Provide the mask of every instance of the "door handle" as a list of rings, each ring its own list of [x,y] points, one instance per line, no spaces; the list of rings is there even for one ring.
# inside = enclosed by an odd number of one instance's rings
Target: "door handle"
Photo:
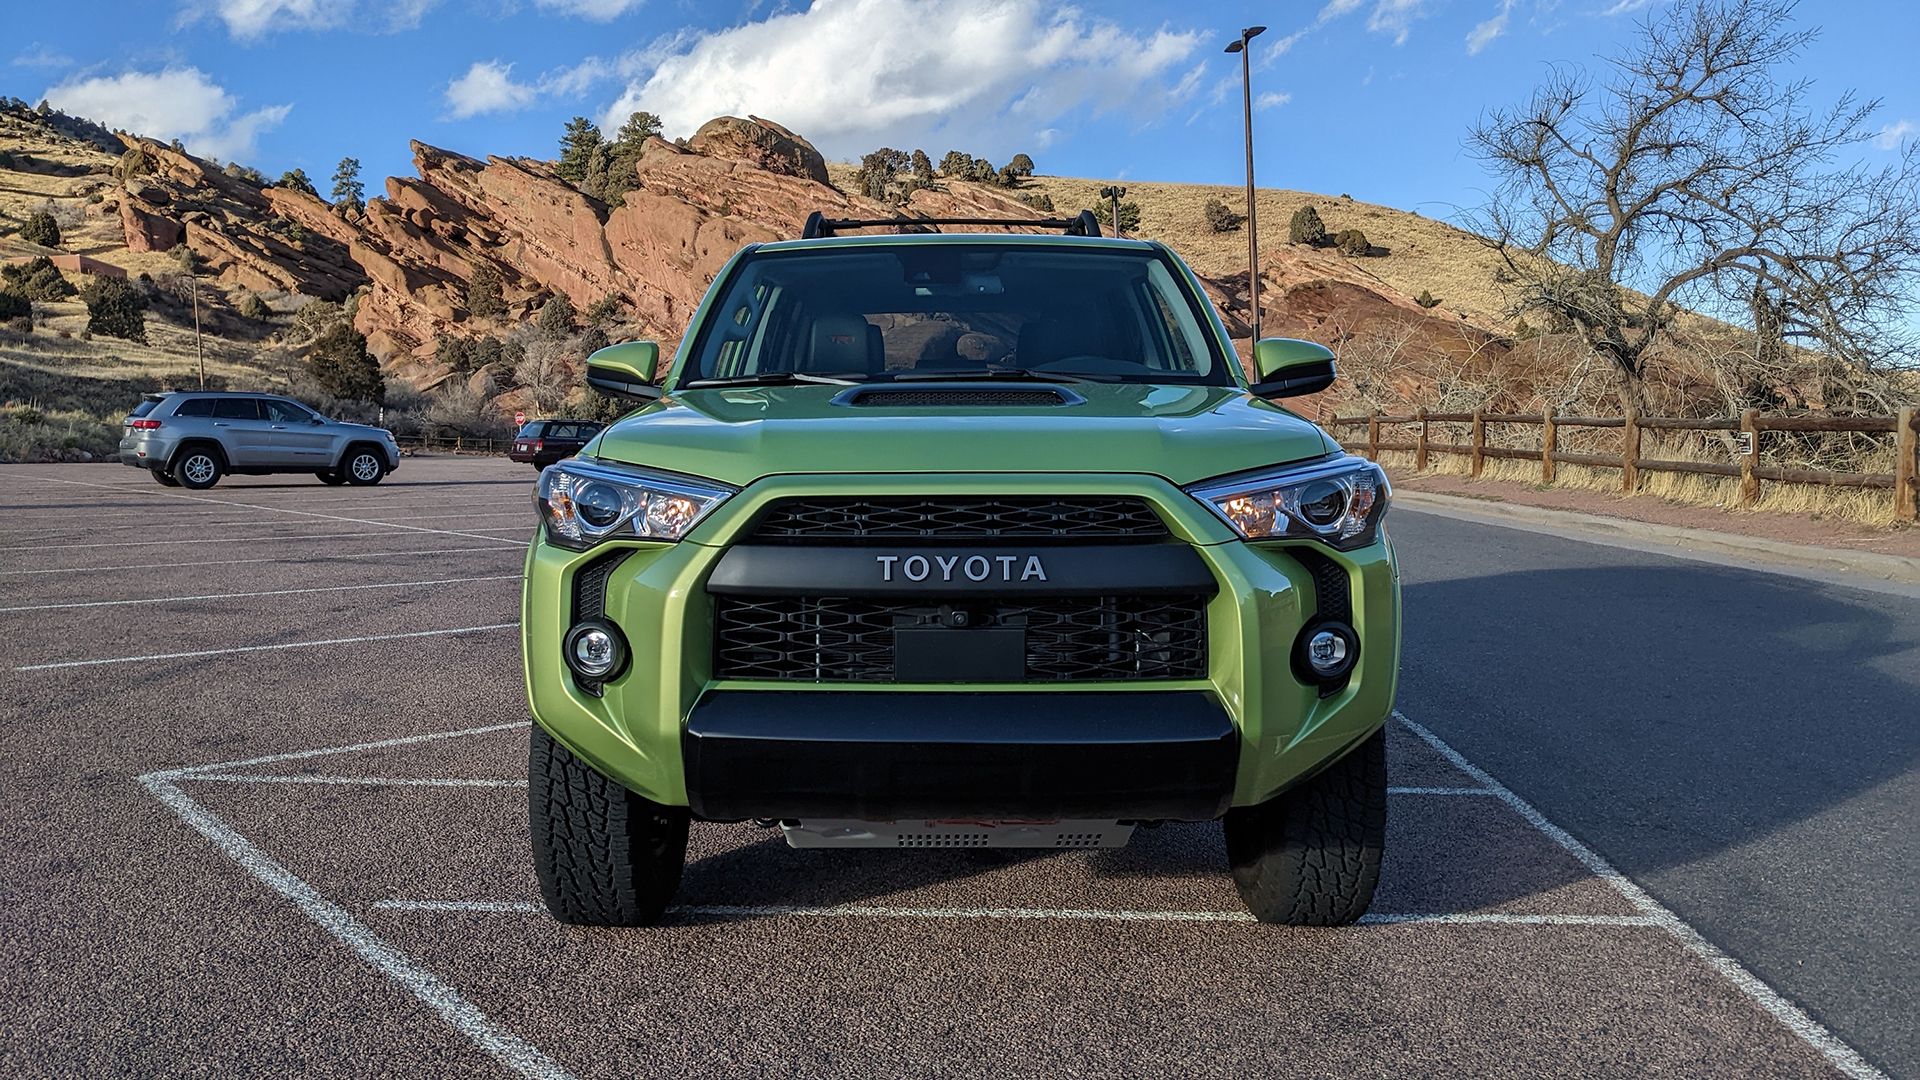
[[[271,426],[271,430],[280,431],[287,430],[287,428],[283,425],[276,424]]]
[[[230,426],[230,424],[226,422],[221,422],[217,421],[211,426],[222,427]]]

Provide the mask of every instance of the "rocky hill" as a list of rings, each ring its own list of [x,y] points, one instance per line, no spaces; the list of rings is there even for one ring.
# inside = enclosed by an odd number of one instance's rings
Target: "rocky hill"
[[[543,161],[506,157],[475,158],[415,141],[415,177],[392,177],[363,208],[335,206],[294,187],[263,185],[251,171],[210,162],[154,140],[119,133],[120,154],[109,153],[99,134],[60,129],[22,108],[0,118],[0,261],[43,253],[12,234],[32,209],[52,207],[73,224],[61,248],[151,278],[169,271],[178,244],[193,252],[213,284],[212,305],[238,309],[249,294],[263,298],[271,314],[251,332],[217,342],[218,365],[245,369],[248,357],[285,344],[284,317],[314,301],[349,301],[353,324],[393,381],[431,390],[458,374],[505,409],[524,403],[497,375],[482,380],[445,363],[444,341],[508,336],[557,295],[578,309],[614,312],[613,336],[652,336],[671,348],[718,268],[742,244],[795,236],[811,210],[847,217],[1034,216],[1015,196],[1047,194],[1064,213],[1092,202],[1094,182],[1031,176],[1016,190],[950,179],[913,192],[897,207],[861,197],[844,167],[830,167],[805,139],[763,118],[717,118],[683,144],[649,139],[635,165],[637,184],[617,206],[594,200]],[[1510,345],[1497,331],[1491,274],[1474,265],[1471,240],[1447,226],[1389,209],[1324,199],[1330,220],[1351,213],[1379,246],[1369,258],[1283,243],[1287,206],[1309,196],[1263,191],[1263,331],[1340,343],[1387,334],[1463,364],[1484,362]],[[1129,196],[1145,205],[1141,235],[1165,237],[1192,260],[1235,335],[1245,338],[1248,313],[1244,271],[1234,272],[1244,232],[1211,233],[1199,223],[1199,195],[1222,190],[1141,184]],[[476,273],[500,282],[499,302],[482,315],[471,309]],[[180,349],[171,311],[158,311],[160,353]],[[41,323],[59,332],[75,324],[73,311],[48,304]],[[164,382],[186,370],[177,357],[149,365]],[[0,342],[0,361],[27,361],[21,341]],[[1442,304],[1428,307],[1414,301],[1415,286],[1442,294]],[[1438,280],[1442,263],[1456,278]]]

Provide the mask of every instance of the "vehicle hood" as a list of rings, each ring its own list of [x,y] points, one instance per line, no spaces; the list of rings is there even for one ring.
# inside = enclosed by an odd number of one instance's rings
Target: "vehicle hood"
[[[1051,472],[1147,473],[1181,484],[1254,468],[1323,456],[1339,449],[1315,425],[1238,387],[1175,385],[1075,383],[1068,389],[1085,400],[1051,407],[931,407],[838,404],[839,385],[701,389],[674,393],[611,426],[585,449],[592,456],[744,485],[769,475],[816,473]],[[1032,387],[1031,383],[1008,383],[1008,388]]]

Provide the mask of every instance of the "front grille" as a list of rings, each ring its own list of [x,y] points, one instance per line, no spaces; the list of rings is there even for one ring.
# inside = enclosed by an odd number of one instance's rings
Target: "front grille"
[[[754,540],[793,543],[920,540],[967,541],[1022,540],[1153,540],[1167,537],[1167,527],[1143,499],[1118,497],[980,497],[898,497],[789,499],[774,503],[750,532]]]
[[[1045,598],[958,606],[970,626],[1025,629],[1025,681],[1145,680],[1199,678],[1206,674],[1205,596],[1145,597],[1098,596]],[[720,678],[870,682],[894,682],[894,633],[896,629],[953,626],[956,605],[833,597],[752,598],[716,595],[715,673]]]

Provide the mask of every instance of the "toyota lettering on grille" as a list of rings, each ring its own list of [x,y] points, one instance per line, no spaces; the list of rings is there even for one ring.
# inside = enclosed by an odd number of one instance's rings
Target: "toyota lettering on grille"
[[[1011,554],[990,556],[976,555],[875,555],[883,583],[899,579],[916,582],[935,580],[943,582],[1008,583],[1049,580],[1039,556],[1034,554],[1019,555]]]

